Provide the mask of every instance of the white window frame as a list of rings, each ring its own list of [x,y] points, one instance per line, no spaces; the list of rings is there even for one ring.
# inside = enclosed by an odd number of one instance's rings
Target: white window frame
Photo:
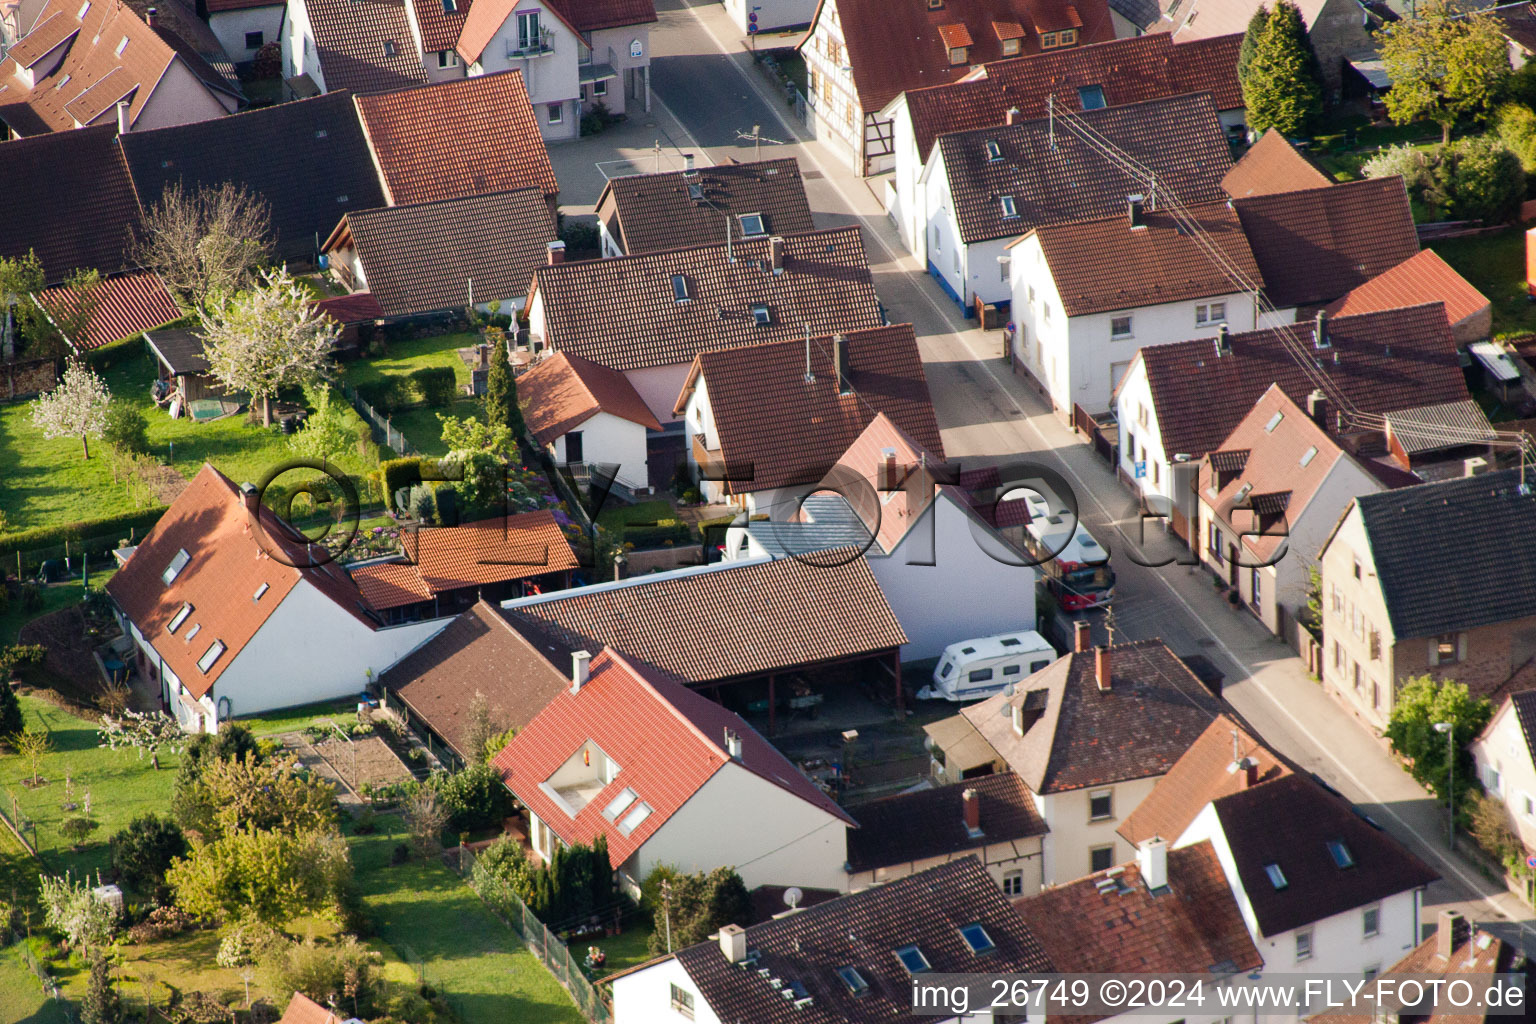
[[[1101,790],[1093,790],[1088,793],[1089,817],[1089,822],[1098,822],[1114,820],[1114,789],[1103,789]],[[1093,809],[1094,802],[1102,798],[1107,798],[1109,802],[1109,808],[1106,814],[1095,815]]]
[[[1315,954],[1313,941],[1314,933],[1311,928],[1295,931],[1294,961],[1299,963],[1311,960]]]
[[[542,29],[539,10],[517,12],[517,50],[527,52],[538,47],[542,38]]]
[[[1377,903],[1363,908],[1361,917],[1362,937],[1367,939],[1376,937],[1381,934],[1381,904]],[[1375,917],[1374,930],[1370,923],[1373,912]]]
[[[592,83],[592,89],[594,97],[606,97],[608,94],[608,80],[601,80]]]
[[[669,1001],[671,1009],[682,1017],[691,1020],[695,1018],[695,995],[673,983],[669,983]]]
[[[1111,317],[1110,324],[1110,340],[1127,340],[1134,337],[1134,323],[1133,316],[1129,314]],[[1124,330],[1117,329],[1123,321]]]
[[[1001,887],[1005,896],[1023,896],[1023,872],[1021,868],[1004,872],[1001,883]]]
[[[562,101],[554,103],[549,103],[544,105],[546,109],[546,119],[548,124],[553,125],[563,124],[564,120],[564,103]]]

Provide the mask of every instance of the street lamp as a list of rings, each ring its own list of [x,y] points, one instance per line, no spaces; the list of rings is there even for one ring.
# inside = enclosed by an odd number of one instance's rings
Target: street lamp
[[[1455,847],[1454,820],[1454,759],[1453,722],[1436,722],[1433,726],[1436,732],[1445,734],[1447,739],[1448,780],[1447,791],[1447,818],[1448,840],[1450,848],[1454,853]]]

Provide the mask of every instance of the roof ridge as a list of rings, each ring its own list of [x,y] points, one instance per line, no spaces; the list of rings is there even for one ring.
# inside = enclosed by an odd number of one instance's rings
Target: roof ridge
[[[710,740],[696,723],[679,709],[675,703],[658,689],[647,676],[628,660],[626,656],[611,646],[605,645],[600,655],[622,666],[628,674],[642,686],[657,700],[664,704],[672,716],[680,722],[709,750],[711,757],[717,761],[716,770],[732,760],[723,749]]]
[[[547,265],[537,269],[541,274],[579,272],[594,265],[620,265],[626,261],[653,259],[680,253],[708,250],[726,250],[727,246],[722,241],[678,247],[610,257],[599,260],[576,260]],[[862,236],[859,232],[860,225],[856,223],[777,235],[731,240],[732,248],[765,243],[771,237],[778,237],[788,241],[820,236],[850,234],[858,240],[862,249]]]

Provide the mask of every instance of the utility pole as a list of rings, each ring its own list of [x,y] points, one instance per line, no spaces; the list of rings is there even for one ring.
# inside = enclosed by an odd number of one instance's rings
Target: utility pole
[[[661,146],[658,138],[654,143],[653,147],[654,157],[654,172],[659,173],[661,169]]]
[[[672,953],[672,943],[670,931],[670,903],[672,892],[670,880],[663,879],[660,888],[662,893],[664,912],[664,919],[667,953]]]

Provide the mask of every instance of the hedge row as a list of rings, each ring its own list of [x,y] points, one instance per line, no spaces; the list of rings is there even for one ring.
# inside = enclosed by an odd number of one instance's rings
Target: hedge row
[[[44,560],[64,558],[67,553],[75,557],[83,552],[95,555],[105,555],[116,549],[120,540],[136,541],[142,539],[166,511],[165,506],[61,525],[23,530],[0,535],[0,571],[14,571],[20,553],[23,574],[36,569]]]
[[[390,414],[422,402],[431,408],[446,408],[453,402],[457,388],[454,371],[449,367],[424,367],[405,375],[386,374],[377,379],[356,385],[356,393],[379,413]]]
[[[405,457],[382,461],[379,466],[378,477],[382,490],[382,499],[387,509],[402,513],[410,512],[408,509],[395,509],[395,497],[398,491],[409,488],[423,480],[422,466],[427,465],[435,469],[439,460],[432,457]]]
[[[693,539],[692,531],[687,524],[674,519],[659,520],[655,525],[627,525],[622,529],[621,543],[631,544],[637,549],[647,549],[667,546],[669,542],[674,545],[690,543]]]

